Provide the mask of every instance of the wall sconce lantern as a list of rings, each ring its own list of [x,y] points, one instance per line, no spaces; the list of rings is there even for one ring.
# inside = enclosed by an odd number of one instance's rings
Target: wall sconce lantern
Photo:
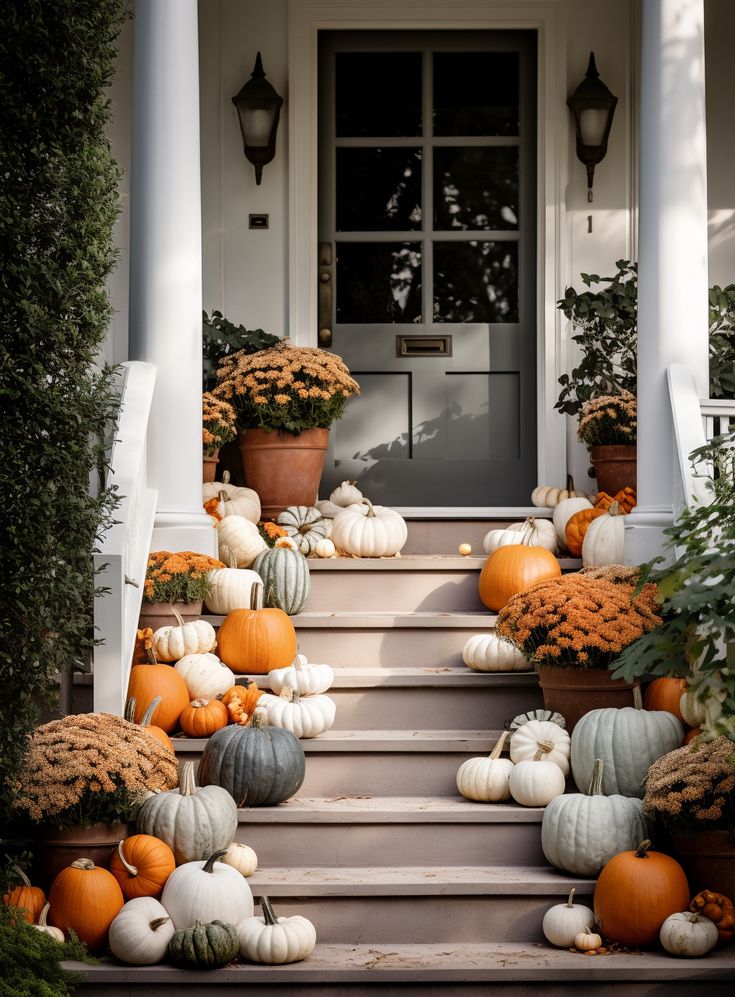
[[[283,99],[265,78],[260,51],[258,52],[251,78],[232,99],[237,110],[246,158],[255,166],[256,184],[260,186],[263,166],[273,160],[275,153],[276,136]]]
[[[588,203],[593,201],[592,189],[595,166],[606,156],[608,139],[618,99],[599,78],[593,52],[591,52],[585,78],[568,99],[567,103],[574,117],[576,134],[576,151],[578,159],[587,167]]]

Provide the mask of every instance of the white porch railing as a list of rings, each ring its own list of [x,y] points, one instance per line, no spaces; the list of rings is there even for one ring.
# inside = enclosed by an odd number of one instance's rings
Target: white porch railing
[[[121,501],[114,515],[115,522],[103,539],[100,551],[94,557],[97,584],[108,591],[95,599],[94,620],[96,635],[102,642],[94,650],[94,710],[122,715],[134,647],[137,621],[140,609],[158,493],[146,485],[146,440],[149,416],[157,371],[153,364],[135,361],[123,364],[123,384],[120,415],[115,432],[107,484],[116,485]]]

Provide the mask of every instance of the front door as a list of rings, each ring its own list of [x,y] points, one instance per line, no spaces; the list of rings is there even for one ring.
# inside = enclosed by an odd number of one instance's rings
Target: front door
[[[343,357],[361,387],[361,396],[348,402],[344,418],[334,425],[320,494],[324,497],[342,479],[354,479],[373,501],[392,506],[429,508],[526,506],[536,481],[536,33],[500,32],[321,32],[319,54],[319,343]]]

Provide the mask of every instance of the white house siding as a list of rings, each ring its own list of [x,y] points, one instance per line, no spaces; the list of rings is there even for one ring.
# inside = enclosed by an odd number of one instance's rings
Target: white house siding
[[[282,335],[288,326],[288,0],[199,0],[200,46],[204,308],[222,310],[230,319]],[[596,170],[593,205],[587,203],[585,170],[575,157],[571,121],[567,146],[566,225],[563,234],[564,281],[577,282],[580,271],[610,273],[617,258],[636,258],[636,141],[640,0],[567,0],[559,5],[565,11],[568,92],[583,78],[590,50],[594,50],[602,79],[619,98],[607,157]],[[735,281],[735,131],[732,126],[735,73],[730,42],[735,32],[735,5],[729,0],[706,0],[710,256],[710,282],[724,284]],[[265,167],[261,187],[255,185],[254,170],[244,158],[236,117],[230,98],[248,78],[259,49],[270,81],[285,98],[274,162]],[[110,286],[116,312],[107,346],[107,357],[118,361],[127,358],[127,311],[128,183],[125,175],[121,187],[123,213],[117,227],[121,262]],[[118,75],[111,93],[116,115],[110,135],[115,153],[124,170],[129,166],[132,31],[127,26],[122,37]],[[582,482],[587,467],[586,454],[575,442],[573,420],[568,420],[569,467]],[[271,225],[267,231],[248,230],[249,213],[268,213]],[[589,214],[593,219],[593,233],[587,233]]]

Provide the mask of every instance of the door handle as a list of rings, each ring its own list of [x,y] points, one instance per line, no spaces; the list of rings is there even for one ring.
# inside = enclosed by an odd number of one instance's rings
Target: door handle
[[[332,320],[333,248],[331,243],[319,243],[319,274],[318,297],[318,339],[320,347],[329,348],[332,344]]]

